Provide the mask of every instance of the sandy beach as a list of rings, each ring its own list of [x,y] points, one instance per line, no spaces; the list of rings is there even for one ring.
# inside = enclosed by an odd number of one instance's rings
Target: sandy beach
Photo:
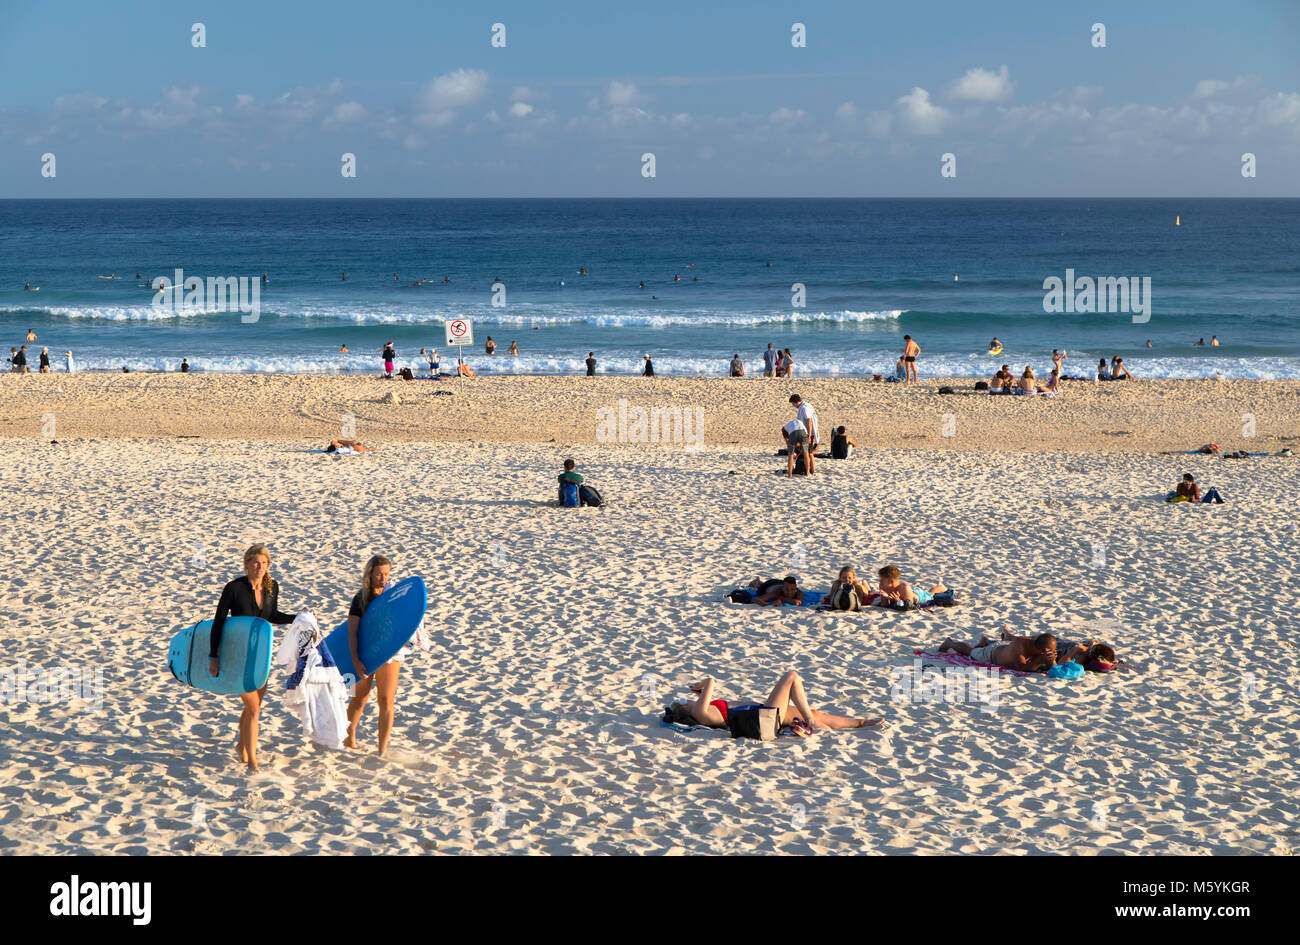
[[[1206,444],[1269,454],[1300,444],[1300,381],[1168,381],[1069,385],[1060,399],[937,395],[935,380],[905,387],[848,380],[493,378],[458,384],[345,376],[0,375],[0,474],[10,526],[0,536],[2,669],[71,669],[96,682],[88,698],[14,701],[0,709],[0,850],[6,853],[971,853],[1286,854],[1297,846],[1300,787],[1296,699],[1300,458],[1161,455]],[[330,627],[343,619],[369,554],[390,555],[396,576],[425,576],[433,647],[404,664],[390,754],[376,758],[373,702],[360,728],[367,752],[336,752],[304,743],[276,670],[262,714],[262,772],[250,775],[232,757],[239,703],[180,685],[164,668],[167,641],[178,628],[206,618],[250,543],[268,544],[284,610],[312,609]],[[928,700],[915,687],[914,651],[1001,627],[1108,640],[1133,670],[1070,681],[1000,676],[989,699]],[[885,727],[764,743],[661,726],[662,705],[708,674],[728,701],[762,698],[783,670],[798,669],[817,708],[887,718]],[[845,562],[869,579],[886,563],[922,585],[941,578],[958,593],[955,609],[849,614],[730,605],[724,593],[756,576],[799,574],[804,588],[824,591]],[[793,390],[816,406],[823,424],[846,424],[860,454],[791,481],[774,455]],[[635,442],[635,408],[702,411],[701,442]],[[566,455],[604,492],[604,509],[555,508],[555,476]],[[1226,505],[1171,505],[1160,500],[1184,471],[1226,496]],[[375,454],[336,457],[313,452],[343,434],[380,447]],[[633,423],[618,436],[619,400]]]

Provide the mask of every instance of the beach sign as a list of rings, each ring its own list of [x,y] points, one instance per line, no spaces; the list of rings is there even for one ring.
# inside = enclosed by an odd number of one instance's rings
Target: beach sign
[[[474,345],[471,319],[458,318],[447,321],[445,325],[446,346],[470,346]]]

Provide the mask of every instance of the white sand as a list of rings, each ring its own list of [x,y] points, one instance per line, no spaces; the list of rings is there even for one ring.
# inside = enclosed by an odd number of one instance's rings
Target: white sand
[[[1300,786],[1297,716],[1297,520],[1300,460],[893,450],[823,467],[828,475],[786,481],[767,447],[682,452],[679,448],[404,443],[359,458],[309,455],[310,442],[77,439],[53,445],[34,439],[3,442],[0,463],[8,527],[0,535],[0,663],[103,669],[103,711],[80,702],[0,707],[0,851],[23,854],[208,852],[969,852],[1282,853],[1295,845]],[[210,616],[222,584],[239,573],[242,548],[257,540],[271,545],[284,609],[313,608],[327,626],[342,620],[368,554],[390,554],[396,577],[421,573],[430,585],[433,650],[405,663],[390,758],[304,745],[276,673],[262,717],[263,772],[250,776],[231,758],[239,702],[181,686],[164,669],[167,641],[179,627]],[[1146,671],[1067,682],[1005,678],[994,713],[975,705],[890,701],[891,667],[909,667],[914,646],[974,637],[1009,620],[1016,629],[1102,636]],[[758,743],[660,727],[661,706],[696,677],[715,674],[727,700],[762,697],[785,668],[802,672],[814,705],[845,714],[886,715],[887,728]],[[845,561],[870,578],[886,562],[923,583],[941,577],[958,590],[960,607],[930,612],[835,615],[720,604],[722,593],[752,576],[797,572],[822,591]],[[612,502],[600,511],[548,507],[562,456],[572,455]],[[1225,492],[1229,505],[1188,507],[1157,501],[1185,469]],[[361,735],[373,750],[376,712],[370,704]]]

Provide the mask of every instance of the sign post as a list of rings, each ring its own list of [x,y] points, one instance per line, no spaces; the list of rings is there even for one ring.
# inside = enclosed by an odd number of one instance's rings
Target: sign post
[[[464,375],[460,369],[463,362],[463,346],[474,344],[473,335],[472,320],[464,318],[448,320],[445,325],[445,333],[446,343],[448,347],[455,345],[458,349],[458,357],[457,374],[460,380],[460,389],[463,394],[463,383]]]

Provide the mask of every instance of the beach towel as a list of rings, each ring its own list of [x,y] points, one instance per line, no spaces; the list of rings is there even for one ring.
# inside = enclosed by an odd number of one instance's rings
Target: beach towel
[[[288,628],[277,652],[276,661],[290,672],[286,685],[285,705],[298,713],[303,725],[303,734],[309,740],[331,748],[342,749],[347,730],[346,706],[348,701],[347,689],[317,622],[311,612],[303,611],[298,614]]]
[[[1018,670],[978,661],[954,652],[937,653],[920,650],[914,650],[914,655],[924,660],[930,660],[966,667],[991,667],[1001,672],[1015,676],[1042,676],[1042,673],[1035,673]]]
[[[779,606],[783,607],[800,607],[815,606],[822,602],[825,595],[823,592],[811,591],[803,591],[804,598],[802,604],[794,604],[786,603]],[[737,588],[740,590],[752,594],[750,590]],[[723,599],[730,599],[730,594],[736,591],[729,592],[728,597]],[[732,603],[742,603],[733,599]],[[776,605],[763,605],[766,606],[778,606]],[[747,600],[743,603],[750,603]]]

